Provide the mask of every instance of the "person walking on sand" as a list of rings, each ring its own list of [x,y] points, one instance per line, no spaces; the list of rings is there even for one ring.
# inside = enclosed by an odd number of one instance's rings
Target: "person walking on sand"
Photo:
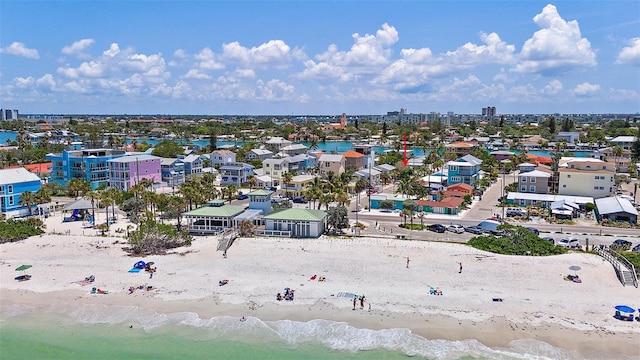
[[[409,268],[410,259],[411,258],[407,257],[406,268]]]
[[[353,310],[357,309],[356,308],[357,300],[357,296],[354,296],[353,303]]]
[[[459,262],[459,271],[460,275],[462,272],[463,266],[462,268],[462,264],[463,263]]]
[[[364,309],[364,303],[365,297],[363,294],[362,297],[360,299],[360,305],[361,309]]]

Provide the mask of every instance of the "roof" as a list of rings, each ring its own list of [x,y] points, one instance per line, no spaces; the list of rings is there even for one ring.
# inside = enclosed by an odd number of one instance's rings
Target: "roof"
[[[40,181],[40,178],[35,174],[31,172],[24,168],[16,168],[12,169],[8,169],[0,170],[0,185],[16,184],[19,183],[35,181]]]
[[[193,154],[186,156],[183,160],[184,162],[188,162],[189,163],[193,162],[201,158],[199,157],[201,156],[194,154]]]
[[[281,148],[281,151],[296,150],[300,150],[307,149],[307,147],[305,145],[301,144],[292,144]]]
[[[317,176],[312,175],[305,174],[301,175],[297,175],[293,177],[291,182],[294,183],[301,183],[309,181],[311,181]]]
[[[494,151],[490,152],[490,155],[506,155],[510,156],[515,155],[515,153],[510,151],[498,150],[500,151]]]
[[[474,165],[480,165],[482,162],[483,161],[477,158],[472,155],[466,155],[456,160],[457,161],[464,161],[470,163]]]
[[[360,170],[355,172],[354,175],[356,175],[359,177],[378,176],[381,174],[381,171],[377,170],[374,168],[368,168],[370,169],[366,169]]]
[[[211,154],[218,154],[223,155],[232,154],[236,155],[235,154],[233,151],[222,149],[216,149],[218,150],[214,150]]]
[[[245,206],[227,205],[217,207],[213,206],[204,206],[194,210],[184,213],[183,212],[183,216],[196,216],[227,217],[231,217],[235,216],[239,214],[245,210]]]
[[[388,164],[381,164],[373,167],[383,171],[393,171],[395,168],[395,166]]]
[[[160,159],[160,158],[155,156],[149,155],[133,155],[129,156],[125,156],[116,158],[109,160],[108,161],[108,162],[119,163],[130,163],[140,161],[153,160]]]
[[[440,207],[447,208],[458,208],[465,200],[461,198],[449,197],[441,201],[423,200],[414,200],[420,206]]]
[[[603,198],[594,200],[598,210],[598,213],[603,214],[621,213],[622,212],[631,214],[638,215],[638,212],[628,200],[618,196],[613,197]]]
[[[446,147],[465,148],[475,147],[476,145],[471,143],[463,142],[454,142],[456,143],[447,144]]]
[[[365,156],[361,153],[357,152],[353,150],[350,150],[343,153],[341,154],[346,158],[360,158]]]
[[[593,203],[593,197],[588,197],[567,195],[563,195],[541,194],[531,193],[509,192],[507,196],[507,200],[534,200],[541,201],[552,202],[560,200],[564,200],[568,202],[579,204]]]
[[[342,155],[330,154],[324,154],[320,156],[319,161],[322,162],[342,162],[343,157]]]
[[[179,162],[183,163],[183,161],[179,159],[175,158],[161,158],[161,165],[165,166],[169,165],[173,165],[174,163]]]
[[[65,205],[63,209],[64,211],[73,210],[92,209],[92,206],[91,201],[85,198],[79,198],[79,199],[71,203]]]
[[[277,220],[309,221],[322,221],[326,216],[326,212],[321,210],[301,209],[292,208],[274,212],[265,216],[264,219]]]
[[[262,189],[257,189],[259,190],[255,190],[247,194],[249,196],[268,196],[274,193],[273,191]]]
[[[609,140],[612,142],[634,142],[636,141],[636,137],[634,136],[619,136]]]
[[[269,150],[263,149],[253,149],[248,152],[251,152],[257,155],[266,155],[273,154],[273,152]]]
[[[543,171],[537,170],[533,170],[533,171],[522,173],[521,176],[535,177],[539,177],[550,178],[551,176],[552,175],[548,173]]]
[[[263,211],[258,209],[249,209],[244,212],[238,215],[233,219],[237,221],[248,220],[255,220],[261,218],[262,216]]]
[[[456,188],[462,188],[468,191],[473,191],[474,187],[471,185],[464,183],[457,183],[447,187],[447,191],[448,190]]]

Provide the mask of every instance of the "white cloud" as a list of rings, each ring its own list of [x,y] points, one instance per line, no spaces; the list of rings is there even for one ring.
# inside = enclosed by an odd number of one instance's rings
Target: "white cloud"
[[[545,6],[541,13],[536,15],[533,20],[541,29],[534,33],[530,39],[526,40],[519,56],[520,62],[515,66],[515,71],[523,73],[539,73],[545,75],[551,75],[564,72],[574,67],[583,66],[596,66],[595,54],[588,39],[583,38],[577,21],[565,21],[559,14],[555,6],[550,4]]]
[[[26,47],[23,43],[18,42],[14,42],[6,47],[0,49],[0,53],[3,53],[13,55],[20,56],[33,59],[39,59],[39,55],[37,49],[30,49]]]
[[[81,54],[83,50],[84,50],[90,46],[95,42],[94,39],[87,38],[89,39],[83,39],[75,42],[70,45],[66,46],[62,48],[62,53],[68,55]]]
[[[454,51],[446,53],[446,60],[461,65],[471,66],[479,64],[489,63],[506,64],[515,62],[515,46],[508,44],[501,39],[498,34],[494,33],[487,34],[481,32],[480,37],[484,45],[478,45],[468,42]]]
[[[264,67],[286,67],[290,62],[292,58],[291,49],[283,40],[271,40],[256,47],[248,48],[241,46],[238,42],[234,42],[223,44],[221,58],[229,65]]]
[[[211,79],[211,76],[205,73],[201,72],[197,69],[191,69],[182,77],[186,79],[191,79],[206,80]]]
[[[116,55],[120,53],[120,49],[118,44],[116,43],[112,43],[109,49],[104,51],[103,54],[104,55],[111,57],[115,57]]]
[[[196,60],[200,60],[199,65],[200,69],[205,70],[219,70],[224,69],[225,65],[217,61],[215,53],[209,48],[205,48],[194,56]]]
[[[174,57],[176,57],[182,59],[187,57],[186,51],[182,49],[178,49],[173,53]]]
[[[556,79],[555,79],[551,81],[544,87],[544,93],[550,95],[555,95],[561,92],[563,88],[563,86],[562,82]]]
[[[599,91],[600,89],[600,85],[595,84],[591,84],[587,82],[578,85],[573,89],[573,93],[578,96],[589,96],[593,95]]]
[[[54,90],[56,86],[56,82],[51,74],[46,74],[40,78],[36,80],[36,85],[40,88],[44,90],[50,90],[48,91]]]
[[[617,56],[616,63],[621,64],[632,64],[630,65],[640,66],[640,37],[636,37],[629,41],[630,45],[623,48]]]

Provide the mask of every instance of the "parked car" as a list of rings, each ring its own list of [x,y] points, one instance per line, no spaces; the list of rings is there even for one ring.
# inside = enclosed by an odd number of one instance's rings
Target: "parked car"
[[[270,186],[272,187],[267,187],[266,189],[271,191],[275,191],[273,192],[277,191],[277,187]]]
[[[527,227],[525,228],[531,231],[536,235],[539,235],[540,233],[538,229],[533,227]]]
[[[540,239],[550,242],[551,244],[555,244],[555,239],[551,237],[544,237]]]
[[[633,247],[632,251],[638,253],[640,253],[640,244],[636,245],[635,247]]]
[[[508,208],[506,211],[506,215],[507,217],[520,216],[526,216],[527,214],[528,213],[524,210],[519,208]]]
[[[632,242],[622,239],[616,239],[612,244],[610,247],[611,249],[616,250],[622,251],[626,251],[630,250],[632,246]]]
[[[465,231],[474,234],[483,234],[484,232],[485,231],[481,228],[477,226],[468,226],[470,227],[465,227]]]
[[[237,199],[240,200],[244,200],[249,198],[248,195],[244,194],[241,194],[237,196]]]
[[[439,233],[444,233],[446,229],[442,224],[432,224],[428,226],[428,230],[433,231]]]
[[[465,232],[465,228],[461,225],[457,224],[454,224],[447,227],[447,231],[452,232],[458,234],[460,234]]]
[[[301,197],[297,197],[292,200],[294,202],[292,203],[304,204],[308,203],[308,201]]]
[[[562,238],[556,245],[564,248],[581,248],[581,247],[577,238],[573,237],[565,237],[567,238]]]

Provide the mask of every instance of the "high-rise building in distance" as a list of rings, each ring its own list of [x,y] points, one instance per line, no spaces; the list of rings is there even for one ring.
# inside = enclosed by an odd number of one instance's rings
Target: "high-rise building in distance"
[[[496,108],[494,107],[485,107],[487,108],[482,108],[482,116],[491,117],[497,116],[496,115]]]

